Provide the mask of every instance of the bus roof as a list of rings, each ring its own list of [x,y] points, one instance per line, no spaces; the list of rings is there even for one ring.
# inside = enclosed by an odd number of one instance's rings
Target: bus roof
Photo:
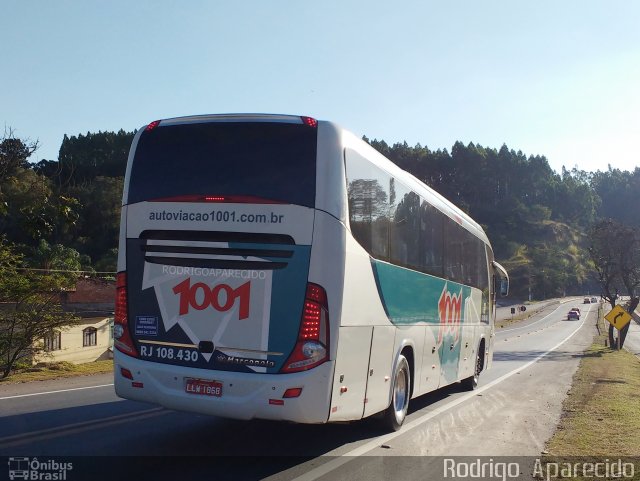
[[[218,122],[271,122],[292,123],[303,124],[303,116],[276,114],[246,113],[228,113],[226,114],[216,114],[198,115],[179,117],[164,119],[160,121],[163,126],[191,123]]]

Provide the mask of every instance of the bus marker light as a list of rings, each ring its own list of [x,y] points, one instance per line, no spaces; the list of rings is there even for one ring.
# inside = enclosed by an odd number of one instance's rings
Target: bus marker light
[[[133,380],[133,377],[131,371],[125,368],[122,368],[121,366],[121,375],[126,378],[130,380]]]
[[[160,120],[156,120],[148,124],[146,128],[145,127],[145,131],[150,131],[154,129],[160,124]]]
[[[272,405],[284,405],[284,400],[280,399],[269,399],[269,404]]]
[[[341,394],[346,393],[348,390],[349,389],[345,386],[341,386],[340,391]]]
[[[296,398],[300,396],[303,388],[289,388],[284,392],[283,397],[284,398]]]
[[[303,116],[301,116],[301,119],[304,124],[310,127],[316,128],[318,125],[318,121],[315,119],[311,117]]]

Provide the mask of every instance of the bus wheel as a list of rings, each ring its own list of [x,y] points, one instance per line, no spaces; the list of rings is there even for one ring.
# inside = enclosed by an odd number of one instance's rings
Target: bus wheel
[[[391,404],[384,413],[384,424],[393,431],[397,431],[402,425],[407,414],[410,394],[410,383],[411,381],[409,365],[405,357],[401,354],[398,359],[394,373],[393,380]]]
[[[478,351],[474,372],[474,375],[464,379],[461,382],[463,389],[471,391],[477,389],[480,374],[483,369],[483,365],[484,363],[482,354],[485,351],[482,344],[481,347]]]

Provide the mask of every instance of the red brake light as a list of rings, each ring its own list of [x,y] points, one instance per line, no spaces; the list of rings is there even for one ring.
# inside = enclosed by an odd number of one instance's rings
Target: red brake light
[[[114,320],[114,346],[120,351],[130,356],[137,357],[138,354],[131,338],[128,323],[128,316],[127,312],[128,308],[126,272],[118,272],[116,279],[116,302]]]
[[[295,347],[280,372],[297,372],[307,370],[322,364],[329,359],[328,351],[329,341],[329,322],[328,307],[326,291],[319,285],[308,283],[305,296],[298,337]]]
[[[306,298],[314,301],[318,303],[322,304],[323,307],[327,308],[327,302],[326,293],[324,289],[316,284],[308,283],[307,288],[306,294]]]
[[[283,204],[285,202],[253,196],[237,195],[209,195],[193,194],[191,195],[184,195],[162,198],[151,199],[150,202],[209,202],[232,203],[272,204]]]
[[[320,322],[322,311],[321,306],[317,303],[310,301],[305,301],[303,316],[299,336],[300,340],[318,340],[320,331]]]
[[[127,282],[126,279],[126,272],[119,272],[118,274],[117,272],[116,283],[116,289],[123,287],[126,287]],[[125,298],[125,303],[126,301],[126,296]]]
[[[146,128],[145,127],[145,131],[150,131],[154,129],[160,124],[160,120],[156,120],[148,124]]]
[[[303,116],[301,116],[302,122],[306,125],[313,128],[317,128],[318,124],[318,121],[315,119],[311,117]]]
[[[323,325],[323,315],[327,318],[328,310],[326,292],[321,286],[308,282],[306,291],[304,307],[299,336],[299,340],[316,340],[326,345],[327,341],[325,336],[322,335],[321,331],[323,327],[329,328]]]

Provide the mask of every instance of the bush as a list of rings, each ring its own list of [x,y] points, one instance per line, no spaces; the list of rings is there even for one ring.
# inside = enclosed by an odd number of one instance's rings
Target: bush
[[[49,363],[51,364],[47,367],[51,370],[62,371],[71,371],[75,370],[75,365],[72,363],[65,361],[61,361],[59,362]]]
[[[53,362],[39,362],[34,366],[30,368],[26,369],[26,372],[38,372],[46,370],[59,371],[72,371],[76,369],[76,367],[73,363],[66,361],[57,361]]]

